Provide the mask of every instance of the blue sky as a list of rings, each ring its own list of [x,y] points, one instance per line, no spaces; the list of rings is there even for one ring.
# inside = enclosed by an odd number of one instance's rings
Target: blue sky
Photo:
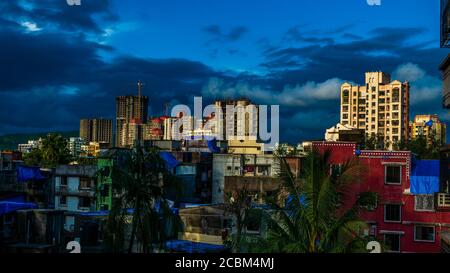
[[[339,35],[334,35],[334,30],[364,37],[370,29],[381,27],[414,27],[427,28],[428,32],[413,40],[428,42],[430,47],[437,45],[439,21],[435,19],[439,11],[438,1],[419,0],[415,2],[398,0],[384,0],[379,7],[368,6],[365,0],[356,0],[336,1],[332,0],[312,1],[265,0],[261,1],[251,0],[212,1],[202,0],[169,0],[167,1],[115,1],[113,5],[119,11],[124,22],[118,25],[118,33],[112,36],[108,43],[119,49],[124,53],[146,58],[185,58],[206,63],[218,69],[228,69],[258,73],[265,72],[258,65],[265,60],[262,52],[263,46],[292,45],[296,43],[285,39],[286,32],[290,29],[298,27],[298,31],[312,37],[330,37],[343,41],[347,40]],[[217,26],[225,35],[239,27],[246,28],[241,38],[235,41],[209,42],[212,37],[204,29],[210,26]],[[229,50],[239,50],[240,54],[230,55]]]
[[[53,130],[77,130],[80,117],[115,117],[114,96],[135,93],[134,83],[142,79],[146,84],[143,92],[150,97],[150,114],[161,114],[164,103],[191,103],[194,96],[202,95],[206,101],[218,98],[247,96],[258,104],[280,104],[282,140],[292,142],[309,139],[322,139],[325,130],[339,122],[339,85],[345,81],[362,83],[365,71],[380,70],[390,73],[397,79],[411,81],[411,118],[418,113],[437,113],[446,122],[450,121],[450,116],[441,106],[441,83],[438,65],[449,50],[439,49],[439,1],[421,0],[382,0],[382,6],[368,6],[365,0],[325,0],[319,1],[295,0],[213,0],[171,0],[157,1],[81,0],[83,5],[70,7],[62,0],[19,0],[0,3],[0,79],[0,134],[23,132],[45,132]]]

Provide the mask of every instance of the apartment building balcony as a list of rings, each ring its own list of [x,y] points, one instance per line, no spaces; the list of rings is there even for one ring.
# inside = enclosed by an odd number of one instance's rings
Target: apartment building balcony
[[[91,188],[86,188],[70,189],[69,187],[65,186],[60,186],[56,187],[56,195],[69,195],[73,196],[90,197],[94,197],[95,193],[95,191]]]
[[[437,196],[437,208],[441,210],[450,210],[450,194],[446,193],[438,193]]]
[[[90,212],[91,211],[91,207],[79,206],[78,205],[78,210],[81,212]]]

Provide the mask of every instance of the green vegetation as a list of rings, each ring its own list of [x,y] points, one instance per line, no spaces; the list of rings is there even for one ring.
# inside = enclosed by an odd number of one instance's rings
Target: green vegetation
[[[67,147],[67,141],[61,135],[53,134],[48,134],[46,137],[42,138],[42,144],[40,148],[33,149],[30,153],[24,156],[24,161],[26,165],[33,166],[38,166],[48,168],[52,168],[58,165],[63,164],[68,164],[72,159],[70,152]]]
[[[262,220],[267,230],[259,241],[246,249],[255,252],[294,253],[325,253],[368,252],[365,248],[368,239],[362,235],[362,230],[368,227],[365,222],[359,219],[358,212],[375,204],[376,195],[370,194],[365,194],[357,198],[349,208],[344,207],[344,200],[348,201],[351,196],[350,185],[361,182],[359,178],[364,171],[363,167],[355,161],[351,161],[341,166],[333,166],[329,164],[329,154],[310,153],[306,158],[304,171],[299,177],[295,177],[285,160],[281,158],[281,171],[280,178],[284,184],[275,198],[267,201],[272,209],[262,211]],[[286,204],[279,200],[287,200]]]
[[[43,138],[47,136],[49,133],[25,133],[21,134],[16,134],[0,135],[0,151],[3,150],[17,150],[18,144],[25,143],[29,140],[38,140],[39,138]],[[76,136],[80,135],[78,131],[68,131],[66,132],[54,132],[53,134],[61,135],[63,138],[67,138]]]
[[[407,143],[403,141],[394,144],[394,149],[404,151],[410,151],[416,155],[420,159],[440,159],[440,150],[442,146],[442,143],[438,142],[434,137],[430,137],[430,142],[423,136],[419,136],[419,137],[409,141]]]
[[[149,149],[145,149],[138,144],[132,149],[131,156],[123,165],[115,165],[111,168],[111,172],[113,196],[112,206],[108,220],[106,240],[109,248],[114,252],[123,252],[126,246],[129,253],[133,252],[135,240],[139,243],[140,250],[144,253],[150,253],[156,250],[163,250],[167,239],[176,236],[181,228],[181,222],[177,216],[173,214],[166,199],[164,197],[164,184],[171,179],[171,174],[166,170],[165,162],[161,159],[157,150],[153,148]],[[126,211],[133,208],[133,211],[131,215]],[[128,223],[132,223],[130,232],[129,227]],[[98,173],[102,173],[101,169]]]

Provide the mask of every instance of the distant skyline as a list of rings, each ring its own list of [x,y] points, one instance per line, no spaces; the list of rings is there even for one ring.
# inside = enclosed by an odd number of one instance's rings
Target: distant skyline
[[[82,6],[68,6],[65,0],[0,1],[0,134],[77,130],[80,118],[93,117],[115,118],[115,96],[137,93],[137,80],[144,82],[143,94],[150,98],[150,115],[163,115],[164,103],[177,104],[191,104],[195,95],[209,100],[225,97],[248,97],[256,104],[280,104],[281,116],[281,140],[292,142],[323,138],[325,130],[339,122],[339,85],[345,81],[363,84],[365,71],[383,71],[391,74],[392,78],[411,83],[411,119],[417,114],[437,114],[446,123],[450,122],[450,112],[441,108],[442,82],[438,67],[449,49],[439,49],[439,1],[415,0],[413,4],[406,0],[382,1],[382,6],[370,6],[363,0],[330,1],[284,0],[216,0],[171,0],[157,1],[81,0]]]

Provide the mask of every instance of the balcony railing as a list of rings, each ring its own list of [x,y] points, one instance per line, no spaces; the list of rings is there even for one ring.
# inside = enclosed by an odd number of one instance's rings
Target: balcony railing
[[[444,193],[439,193],[437,196],[437,200],[438,208],[450,209],[450,194]]]
[[[69,187],[65,186],[57,186],[56,189],[56,193],[60,195],[72,195],[89,197],[93,197],[95,193],[96,192],[92,189],[83,188],[75,189],[70,189]]]

